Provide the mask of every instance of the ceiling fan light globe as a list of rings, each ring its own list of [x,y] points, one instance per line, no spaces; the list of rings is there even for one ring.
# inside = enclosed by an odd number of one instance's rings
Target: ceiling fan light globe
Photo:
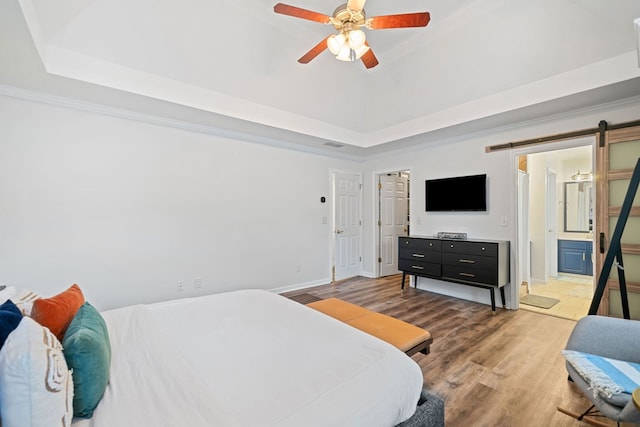
[[[345,44],[346,37],[342,33],[337,35],[331,35],[327,40],[327,46],[330,52],[335,55],[338,55]]]
[[[344,45],[343,45],[336,57],[336,59],[343,61],[351,61],[351,51],[350,47],[346,44]]]
[[[363,30],[357,29],[358,30],[354,30],[349,33],[349,38],[348,43],[351,49],[357,50],[358,49],[363,46],[366,40],[366,36]]]

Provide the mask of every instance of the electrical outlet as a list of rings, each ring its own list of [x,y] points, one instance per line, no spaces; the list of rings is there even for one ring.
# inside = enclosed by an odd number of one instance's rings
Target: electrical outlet
[[[183,283],[182,281],[178,281],[177,284],[177,291],[179,292],[183,291],[184,288]]]
[[[199,289],[197,288],[202,288],[202,281],[200,277],[196,277],[195,279],[194,277],[194,288]]]

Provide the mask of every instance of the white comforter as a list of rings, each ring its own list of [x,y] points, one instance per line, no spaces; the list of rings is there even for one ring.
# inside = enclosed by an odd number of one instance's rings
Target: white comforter
[[[91,420],[75,420],[74,427],[253,426],[392,426],[410,417],[415,410],[423,382],[421,370],[414,361],[392,346],[300,304],[266,291],[244,290],[216,295],[122,308],[102,313],[109,327],[112,349],[111,379],[105,394]]]

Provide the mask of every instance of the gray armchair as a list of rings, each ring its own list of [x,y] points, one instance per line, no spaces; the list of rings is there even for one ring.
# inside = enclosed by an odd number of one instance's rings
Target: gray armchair
[[[578,321],[567,342],[566,349],[629,362],[640,363],[640,321],[628,320],[623,319],[591,315]],[[640,411],[633,401],[631,394],[621,393],[608,397],[593,391],[585,380],[568,362],[567,367],[570,377],[601,414],[618,422],[640,423]],[[586,415],[590,415],[588,411],[580,415],[580,419]],[[559,408],[563,412],[575,416],[575,415]]]

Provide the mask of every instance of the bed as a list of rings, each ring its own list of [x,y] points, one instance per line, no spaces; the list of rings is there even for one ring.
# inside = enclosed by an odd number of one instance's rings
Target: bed
[[[433,419],[442,418],[442,402],[424,394],[422,372],[416,362],[391,345],[303,305],[271,292],[260,290],[240,290],[231,292],[144,305],[135,305],[102,312],[109,336],[111,359],[108,384],[91,418],[73,418],[72,427],[153,426],[359,426],[435,425]],[[425,424],[425,412],[433,411],[435,404],[436,415],[426,414],[429,421]]]

